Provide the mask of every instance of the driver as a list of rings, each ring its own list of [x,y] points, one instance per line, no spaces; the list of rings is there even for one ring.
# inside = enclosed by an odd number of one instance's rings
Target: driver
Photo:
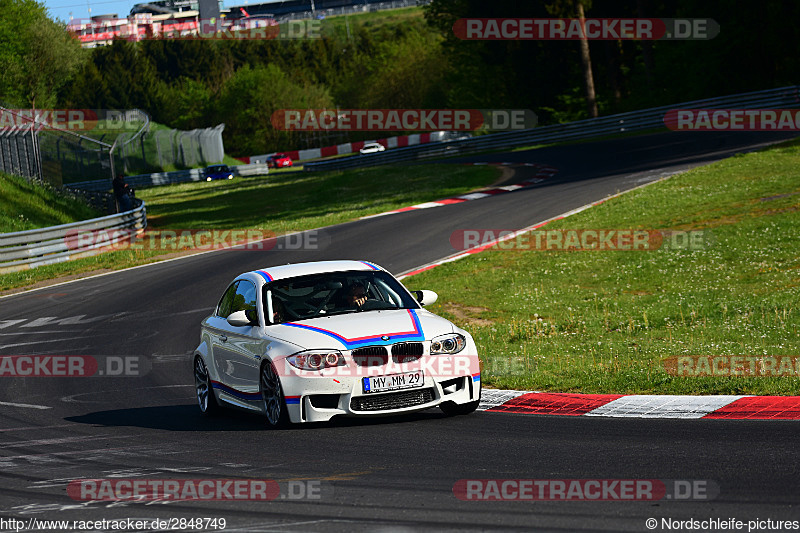
[[[281,300],[273,296],[272,301],[272,308],[273,312],[272,321],[273,324],[279,324],[285,320],[285,306]]]
[[[364,285],[360,282],[353,282],[348,288],[347,297],[346,301],[348,306],[358,308],[362,307],[367,300],[367,294]]]

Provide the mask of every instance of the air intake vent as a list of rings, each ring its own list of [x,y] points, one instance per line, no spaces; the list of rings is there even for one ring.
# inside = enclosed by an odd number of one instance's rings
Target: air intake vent
[[[388,355],[386,347],[382,346],[366,346],[368,347],[357,348],[351,351],[351,354],[355,362],[360,366],[365,367],[382,366],[388,363]]]
[[[371,396],[365,396],[355,397],[351,399],[351,409],[354,411],[377,411],[399,409],[428,403],[434,400],[434,393],[432,388],[418,390],[398,392],[394,393]]]
[[[391,348],[391,350],[394,362],[399,363],[409,363],[417,360],[423,354],[424,348],[422,343],[416,342],[409,342],[407,343],[402,343],[394,344]]]

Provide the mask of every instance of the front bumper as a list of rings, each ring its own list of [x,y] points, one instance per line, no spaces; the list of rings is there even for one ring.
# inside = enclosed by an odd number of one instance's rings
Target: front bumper
[[[407,365],[387,365],[364,368],[355,364],[351,358],[346,356],[348,363],[347,367],[334,367],[320,373],[297,370],[287,364],[287,370],[281,380],[291,421],[295,423],[328,421],[335,416],[384,416],[428,409],[446,401],[461,404],[477,401],[480,397],[480,373],[477,356],[458,355],[454,356],[422,356],[416,364]],[[424,378],[421,386],[382,392],[364,392],[364,377],[389,376],[418,369],[423,372]]]

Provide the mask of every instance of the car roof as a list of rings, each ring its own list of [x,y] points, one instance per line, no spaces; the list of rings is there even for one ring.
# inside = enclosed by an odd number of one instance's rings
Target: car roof
[[[377,265],[366,261],[354,260],[338,260],[336,261],[324,261],[290,264],[268,267],[243,274],[243,276],[251,277],[248,274],[255,274],[268,282],[279,279],[283,279],[300,276],[332,272],[351,271],[356,271],[385,270]]]

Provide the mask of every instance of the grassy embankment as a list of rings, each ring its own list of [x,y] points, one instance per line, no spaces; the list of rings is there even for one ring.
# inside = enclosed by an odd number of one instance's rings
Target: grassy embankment
[[[80,200],[63,196],[52,189],[33,184],[23,178],[0,173],[0,233],[16,232],[72,222],[102,216]]]
[[[409,287],[436,290],[441,298],[431,309],[470,329],[484,361],[483,383],[500,388],[595,393],[800,395],[800,377],[678,377],[665,372],[663,358],[678,356],[800,356],[800,141],[767,150],[733,157],[621,196],[576,215],[544,226],[543,230],[589,228],[703,230],[712,246],[694,250],[661,248],[653,251],[552,251],[490,250],[404,280]]]

